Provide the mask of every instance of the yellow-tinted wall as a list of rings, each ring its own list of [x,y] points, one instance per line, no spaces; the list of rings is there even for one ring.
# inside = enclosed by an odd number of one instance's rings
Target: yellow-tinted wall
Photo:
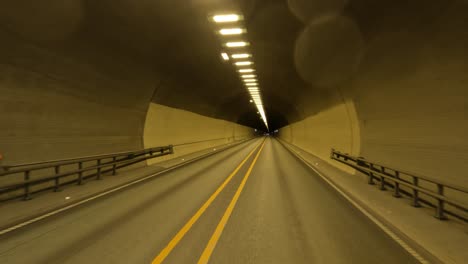
[[[149,107],[146,119],[143,139],[145,148],[167,145],[171,144],[175,146],[175,154],[156,160],[170,159],[201,150],[208,148],[214,147],[252,137],[254,130],[251,128],[227,121],[204,116],[187,111],[157,104],[151,103]],[[150,164],[157,161],[148,160]]]

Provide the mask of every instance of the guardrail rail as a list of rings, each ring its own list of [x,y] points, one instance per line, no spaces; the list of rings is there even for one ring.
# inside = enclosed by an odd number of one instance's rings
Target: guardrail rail
[[[150,159],[172,154],[174,153],[173,146],[168,146],[156,147],[137,151],[123,152],[108,154],[50,161],[0,166],[0,182],[5,181],[9,183],[0,186],[0,201],[16,199],[21,197],[25,200],[30,200],[33,194],[48,190],[59,191],[62,186],[73,184],[82,185],[86,179],[95,178],[100,181],[104,173],[110,172],[116,176],[116,170],[122,168]],[[36,188],[32,189],[35,185]]]
[[[416,207],[420,207],[422,202],[427,205],[436,209],[435,216],[438,219],[443,220],[447,219],[446,214],[456,217],[468,223],[467,215],[468,211],[468,206],[462,202],[446,195],[446,190],[455,193],[459,197],[463,197],[464,201],[468,200],[468,188],[436,180],[399,169],[391,168],[383,164],[367,160],[362,157],[357,157],[331,149],[330,158],[352,167],[357,170],[368,176],[368,184],[374,185],[375,181],[379,181],[379,186],[380,190],[385,190],[389,185],[393,190],[393,196],[399,198],[402,194],[412,198],[412,206]],[[424,194],[436,200],[435,204],[427,200],[420,197],[420,193]],[[445,209],[445,204],[448,204],[458,211],[452,210],[452,211]],[[402,186],[409,188],[409,192],[402,189]]]

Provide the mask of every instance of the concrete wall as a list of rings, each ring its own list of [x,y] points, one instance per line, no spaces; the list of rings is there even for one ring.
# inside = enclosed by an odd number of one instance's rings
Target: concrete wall
[[[414,15],[399,17],[401,28],[395,29],[394,21],[389,20],[387,24],[379,25],[384,29],[368,41],[358,72],[353,78],[338,89],[334,88],[334,92],[343,94],[343,102],[334,104],[299,122],[280,129],[280,137],[329,161],[328,152],[333,147],[343,152],[362,155],[367,158],[430,177],[467,187],[468,155],[468,50],[468,40],[466,15],[467,5],[454,5],[440,12],[428,22],[424,19],[413,21]],[[331,162],[339,167],[338,162]]]
[[[329,159],[331,148],[355,155],[360,153],[360,133],[357,115],[353,101],[343,99],[340,103],[323,110],[318,113],[303,120],[284,127],[279,130],[279,137],[286,141],[295,145],[350,173],[354,173],[354,171],[348,167]],[[336,98],[340,96],[338,93],[335,93]]]
[[[158,76],[150,67],[117,52],[110,47],[102,48],[95,45],[89,48],[86,43],[74,42],[72,49],[65,46],[52,48],[33,43],[8,32],[0,30],[0,110],[0,152],[3,156],[0,165],[42,161],[141,149],[145,147],[209,140],[213,141],[177,148],[177,153],[181,154],[241,139],[249,135],[251,129],[229,122],[201,116],[186,111],[165,107],[151,103],[154,91],[159,83]]]
[[[153,103],[151,103],[146,118],[144,133],[144,144],[145,148],[171,144],[175,146],[175,154],[155,160],[149,160],[148,163],[152,164],[159,161],[170,159],[208,148],[210,148],[248,138],[253,136],[254,130],[251,128],[243,126],[230,122],[204,116],[183,110],[169,107]]]
[[[123,58],[115,54],[111,56],[102,50],[90,49],[83,49],[79,53],[70,51],[52,51],[21,39],[9,33],[0,31],[0,103],[0,152],[4,157],[3,164],[7,164],[55,159],[138,149],[143,148],[142,139],[143,129],[148,105],[154,88],[152,77],[149,72]]]

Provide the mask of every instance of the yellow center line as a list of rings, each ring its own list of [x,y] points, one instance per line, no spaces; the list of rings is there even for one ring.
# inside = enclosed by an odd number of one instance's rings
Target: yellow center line
[[[259,144],[251,151],[248,155],[234,170],[222,184],[218,188],[199,209],[189,220],[179,231],[172,239],[167,245],[158,255],[152,262],[152,264],[158,264],[163,262],[164,260],[195,223],[216,198],[219,194],[226,186],[237,173],[244,164],[252,155],[258,148]]]
[[[210,257],[215,248],[220,237],[230,217],[235,206],[246,183],[259,156],[265,144],[265,140],[250,166],[236,192],[226,210],[223,216],[218,224],[207,245],[199,259],[197,264],[204,264],[208,263]]]

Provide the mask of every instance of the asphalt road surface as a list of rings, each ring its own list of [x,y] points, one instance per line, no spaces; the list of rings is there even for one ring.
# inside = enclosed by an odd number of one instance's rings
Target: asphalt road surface
[[[93,201],[4,235],[0,237],[0,263],[126,263],[282,263],[418,263],[414,258],[330,187],[325,182],[274,139],[261,137],[162,175],[154,179]]]

